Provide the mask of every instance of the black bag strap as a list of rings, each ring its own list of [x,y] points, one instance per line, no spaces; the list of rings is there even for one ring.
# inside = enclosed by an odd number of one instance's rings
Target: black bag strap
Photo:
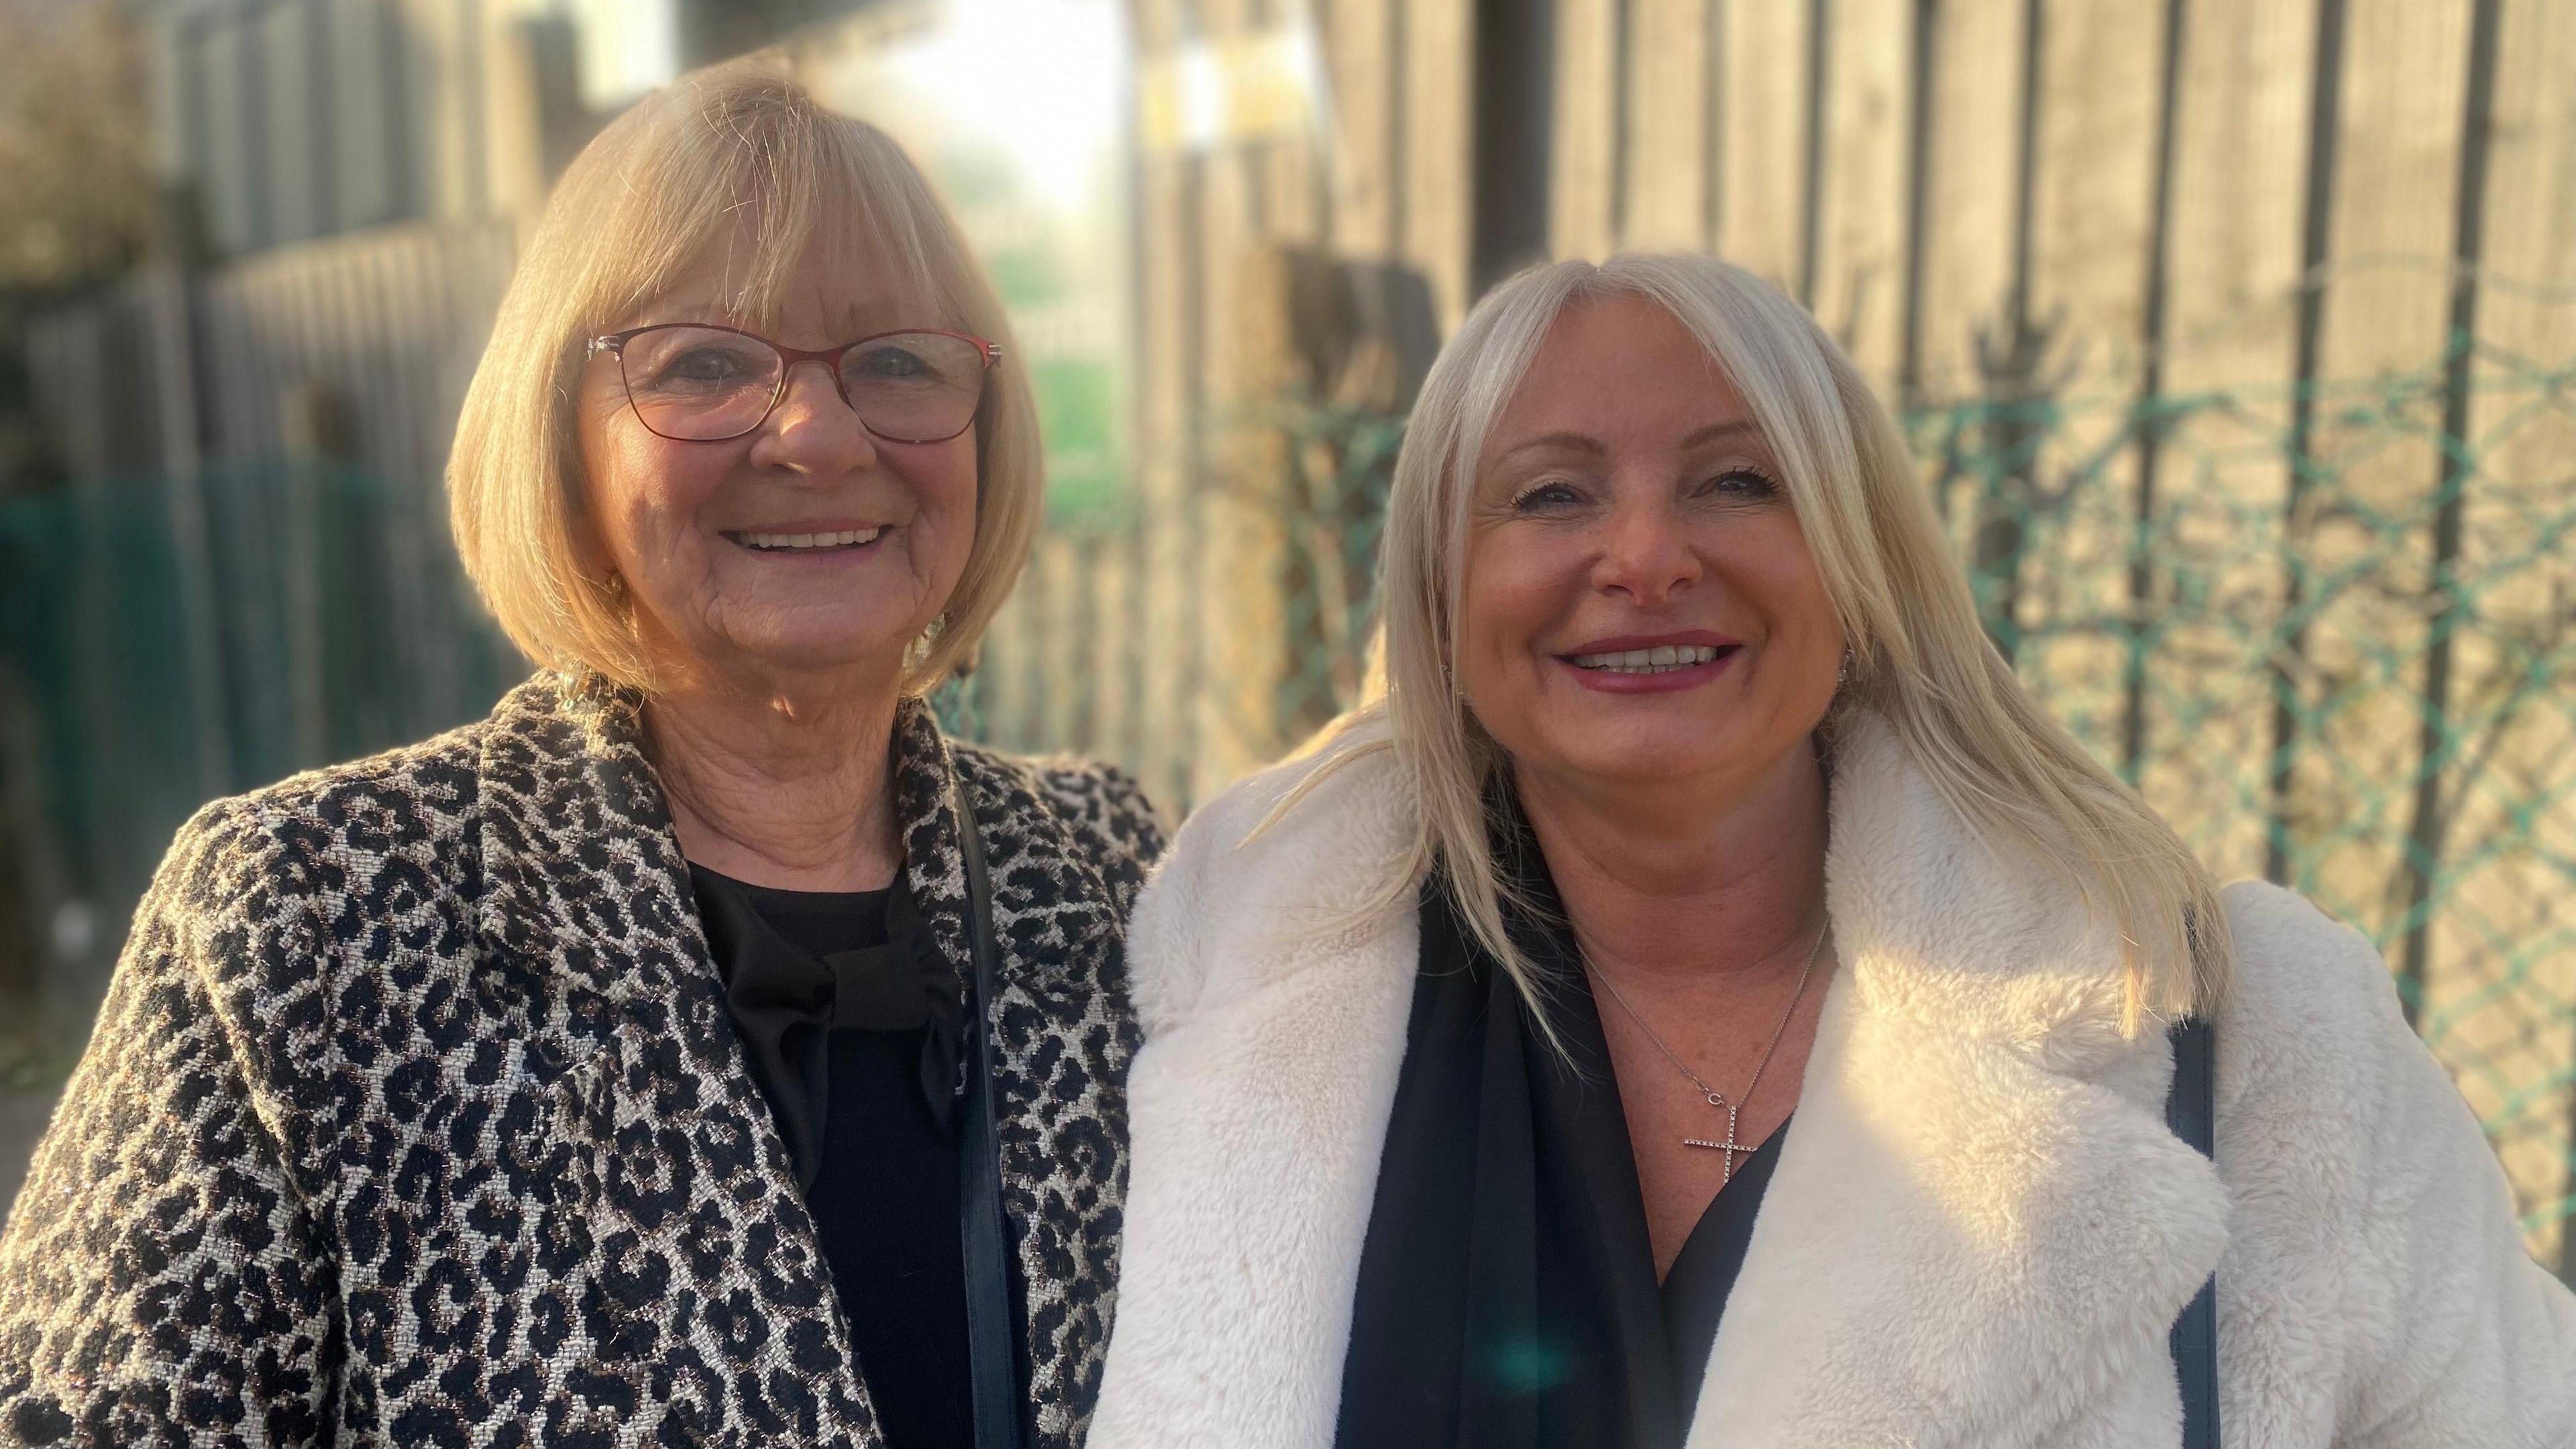
[[[990,1004],[997,988],[996,942],[991,891],[979,831],[964,780],[951,768],[951,806],[961,845],[968,902],[966,924],[972,969],[971,1055],[963,1117],[962,1224],[970,1366],[976,1449],[1021,1449],[1026,1441],[1023,1395],[1019,1387],[994,1104]]]
[[[2184,1418],[2183,1449],[2220,1449],[2215,1275],[2200,1289],[2170,1330],[2170,1346],[2180,1385]],[[2214,1158],[2214,1047],[2212,1026],[2199,1019],[2185,1019],[2169,1031],[2175,1067],[2165,1109],[2170,1130],[2204,1155]]]

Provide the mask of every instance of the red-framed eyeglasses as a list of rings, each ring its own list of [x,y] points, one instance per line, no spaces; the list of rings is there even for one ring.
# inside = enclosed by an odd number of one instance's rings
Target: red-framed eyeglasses
[[[871,433],[890,442],[927,443],[953,439],[973,424],[988,374],[1001,358],[997,345],[972,335],[933,329],[908,329],[881,333],[821,351],[790,348],[742,329],[710,324],[664,322],[591,339],[588,352],[614,354],[630,404],[643,425],[659,436],[680,441],[725,441],[759,429],[784,395],[790,368],[808,361],[824,365],[841,397]]]

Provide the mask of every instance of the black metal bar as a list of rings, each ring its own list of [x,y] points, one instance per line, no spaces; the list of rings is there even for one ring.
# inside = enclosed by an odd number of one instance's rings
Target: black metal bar
[[[1829,98],[1832,21],[1831,0],[1810,0],[1807,83],[1804,192],[1801,207],[1801,250],[1797,282],[1800,302],[1812,309],[1815,301],[1820,249],[1819,224],[1828,150],[1825,126]]]
[[[1514,271],[1547,255],[1553,84],[1551,57],[1553,7],[1548,0],[1478,0],[1475,16],[1476,36],[1473,230],[1470,265],[1471,288],[1479,294]]]
[[[1724,218],[1724,164],[1725,38],[1727,0],[1705,0],[1701,130],[1704,147],[1702,225],[1704,245],[1713,252],[1718,249]]]
[[[2030,298],[2035,247],[2035,194],[2041,144],[2042,97],[2045,56],[2045,0],[2025,0],[2024,50],[2018,122],[2020,142],[2015,188],[2011,271],[2007,326],[2016,342],[2028,331]]]
[[[2044,62],[2044,0],[2025,0],[2021,89],[2018,120],[2020,143],[2015,188],[2011,265],[2005,300],[2003,351],[1981,355],[1982,388],[1989,404],[2001,404],[1985,424],[1984,444],[1990,463],[1974,544],[1974,575],[1987,584],[1986,632],[2007,661],[2017,657],[2020,569],[2027,546],[2029,513],[2036,505],[2041,429],[2032,415],[2047,351],[2032,322],[2030,303],[2034,252],[2036,179],[2040,149],[2041,97]]]
[[[1385,0],[1387,87],[1387,132],[1385,166],[1388,195],[1387,228],[1384,253],[1391,261],[1405,258],[1405,237],[1409,222],[1407,199],[1409,185],[1407,108],[1408,100],[1408,36],[1409,0]]]
[[[1903,318],[1898,382],[1901,405],[1910,409],[1922,403],[1922,288],[1929,199],[1929,161],[1931,153],[1933,92],[1937,71],[1940,0],[1916,0],[1912,63],[1913,90],[1909,116]]]
[[[2164,343],[2170,300],[2170,220],[2188,0],[2166,0],[2150,231],[2141,325],[2142,367],[2137,402],[2137,479],[2132,554],[2129,572],[2130,652],[2123,681],[2122,774],[2134,786],[2142,777],[2147,734],[2146,707],[2147,614],[2153,601],[2154,575],[2151,547],[2165,419],[2156,414],[2164,390]]]
[[[1613,78],[1609,98],[1612,111],[1612,138],[1610,215],[1610,239],[1613,250],[1624,244],[1628,231],[1633,130],[1630,102],[1634,76],[1633,50],[1634,46],[1632,0],[1613,0],[1612,23],[1612,50]]]
[[[2444,442],[2439,466],[2431,581],[2439,605],[2429,626],[2417,781],[2407,847],[2408,914],[2400,971],[2400,999],[2411,1023],[2420,1011],[2429,970],[2431,895],[2447,822],[2440,786],[2448,751],[2453,639],[2463,610],[2456,572],[2469,474],[2470,388],[2478,302],[2478,269],[2483,249],[2483,216],[2491,146],[2500,0],[2477,0],[2472,16],[2458,188],[2445,383]]]
[[[2301,729],[2295,700],[2302,685],[2296,663],[2304,658],[2306,626],[2296,620],[2306,598],[2297,555],[2304,531],[2300,520],[2311,463],[2325,284],[2323,269],[2329,251],[2337,151],[2342,50],[2346,26],[2346,0],[2319,0],[2308,168],[2296,326],[2296,353],[2282,545],[2285,634],[2269,670],[2274,692],[2265,878],[2280,884],[2290,880],[2289,819],[2296,749]]]

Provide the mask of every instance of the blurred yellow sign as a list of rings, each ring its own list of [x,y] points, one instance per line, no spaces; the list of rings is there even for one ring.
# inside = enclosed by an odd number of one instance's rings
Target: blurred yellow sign
[[[1184,151],[1303,134],[1317,122],[1322,81],[1320,61],[1311,31],[1301,26],[1241,36],[1191,42],[1146,64],[1141,76],[1139,129],[1147,151]]]

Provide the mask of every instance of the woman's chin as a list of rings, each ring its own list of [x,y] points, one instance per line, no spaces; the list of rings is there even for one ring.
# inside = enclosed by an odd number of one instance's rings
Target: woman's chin
[[[1553,771],[1597,786],[1670,786],[1678,782],[1724,772],[1728,761],[1744,753],[1746,743],[1701,729],[1658,729],[1633,721],[1592,731],[1562,731],[1546,750]]]
[[[718,665],[727,669],[747,666],[761,673],[783,675],[892,675],[900,672],[913,635],[888,633],[881,625],[829,627],[816,620],[803,620],[772,627],[730,631],[718,647],[729,658]]]

